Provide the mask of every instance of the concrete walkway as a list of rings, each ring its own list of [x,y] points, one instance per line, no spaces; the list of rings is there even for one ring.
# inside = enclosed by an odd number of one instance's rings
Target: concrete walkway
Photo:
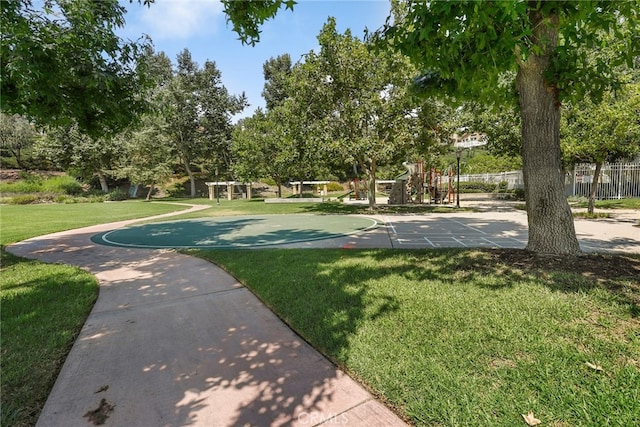
[[[76,265],[94,274],[100,282],[99,297],[65,363],[39,419],[37,426],[189,426],[305,426],[337,424],[351,426],[398,426],[406,424],[357,383],[333,365],[286,326],[247,289],[219,268],[205,261],[166,250],[128,249],[97,245],[90,241],[91,235],[120,227],[137,221],[124,221],[38,237],[12,245],[7,250],[17,255],[52,262]]]

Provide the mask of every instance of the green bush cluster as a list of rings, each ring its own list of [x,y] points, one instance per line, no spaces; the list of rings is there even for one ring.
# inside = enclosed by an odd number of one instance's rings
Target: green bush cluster
[[[182,182],[176,182],[170,186],[166,189],[166,194],[170,197],[182,197],[186,196],[186,192],[184,186]]]
[[[72,177],[65,175],[52,177],[47,179],[43,179],[37,175],[29,174],[21,174],[21,180],[11,183],[4,183],[0,184],[0,192],[13,194],[28,193],[49,193],[58,194],[77,195],[83,193],[82,185]]]
[[[495,183],[482,182],[478,181],[471,181],[469,182],[460,182],[460,193],[487,193],[494,192],[497,187]]]
[[[33,193],[40,192],[42,184],[41,183],[25,181],[16,181],[18,182],[4,183],[0,183],[0,193],[6,194]]]
[[[344,191],[344,187],[340,183],[333,181],[332,181],[327,184],[327,191],[330,192],[337,192]]]
[[[3,198],[1,203],[12,205],[23,205],[37,203],[42,199],[36,194],[18,194],[11,197]]]
[[[127,200],[128,198],[128,194],[120,189],[115,189],[110,192],[104,196],[104,200],[107,201],[120,201]]]
[[[49,178],[42,183],[42,188],[44,192],[49,192],[58,194],[77,195],[81,194],[83,190],[82,185],[76,180],[72,177],[66,175]]]

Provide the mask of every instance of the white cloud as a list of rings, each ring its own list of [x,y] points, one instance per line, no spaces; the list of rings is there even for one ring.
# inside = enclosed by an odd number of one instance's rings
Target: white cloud
[[[137,26],[139,31],[150,35],[153,40],[186,39],[196,35],[210,34],[215,32],[221,20],[223,7],[219,0],[157,0],[149,7],[139,11]]]

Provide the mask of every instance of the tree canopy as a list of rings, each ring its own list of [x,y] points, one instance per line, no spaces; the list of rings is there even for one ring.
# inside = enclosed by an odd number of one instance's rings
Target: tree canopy
[[[222,82],[222,77],[214,62],[206,61],[203,68],[194,61],[188,49],[184,49],[176,58],[177,66],[168,74],[166,57],[159,55],[151,62],[158,71],[156,78],[158,82],[154,103],[157,112],[161,117],[149,124],[162,123],[162,130],[167,136],[166,142],[170,144],[172,151],[181,161],[190,180],[190,194],[194,197],[196,192],[194,169],[195,165],[217,167],[226,172],[230,170],[230,150],[232,128],[231,116],[241,111],[247,105],[244,94],[238,96],[230,95]]]
[[[143,64],[138,61],[142,48],[149,44],[148,40],[124,41],[115,34],[115,29],[123,26],[125,9],[117,0],[83,1],[46,0],[42,2],[27,0],[0,1],[2,16],[0,60],[0,76],[1,108],[4,112],[21,115],[44,124],[54,125],[75,123],[84,132],[95,136],[124,129],[146,107],[139,91],[146,85]]]
[[[289,54],[283,54],[275,58],[271,58],[264,63],[263,67],[263,71],[265,82],[262,95],[265,100],[267,110],[271,110],[290,96],[287,87],[287,80],[291,74],[292,70],[292,66],[291,59]]]
[[[36,140],[37,133],[32,123],[18,115],[6,115],[0,112],[0,148],[15,157],[18,167],[25,169],[26,165],[23,159],[23,151],[33,146]]]
[[[585,163],[592,163],[596,164],[595,176],[591,186],[589,197],[588,212],[593,214],[599,179],[604,162],[611,162],[623,159],[631,159],[640,153],[640,119],[638,114],[640,110],[640,84],[636,83],[619,90],[615,94],[611,92],[605,94],[599,102],[595,103],[587,99],[566,107],[562,123],[562,144],[564,157],[566,164]]]

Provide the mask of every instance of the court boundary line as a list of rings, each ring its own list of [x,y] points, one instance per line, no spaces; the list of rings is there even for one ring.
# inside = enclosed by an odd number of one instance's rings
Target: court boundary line
[[[296,240],[291,240],[282,242],[268,243],[238,244],[206,245],[151,245],[131,243],[122,243],[109,240],[107,236],[113,233],[124,230],[131,227],[120,228],[97,234],[95,237],[99,236],[99,240],[101,240],[107,245],[116,247],[120,247],[140,249],[232,249],[236,248],[245,249],[249,249],[255,247],[282,246],[283,245],[309,242],[351,236],[366,232],[376,228],[380,223],[374,218],[366,216],[361,216],[373,223],[364,228],[345,233],[336,233],[326,236]],[[153,224],[180,223],[179,222],[195,221],[190,218],[188,219],[138,225],[133,227],[138,227]],[[256,218],[262,218],[257,215]],[[218,217],[222,219],[227,217]]]

